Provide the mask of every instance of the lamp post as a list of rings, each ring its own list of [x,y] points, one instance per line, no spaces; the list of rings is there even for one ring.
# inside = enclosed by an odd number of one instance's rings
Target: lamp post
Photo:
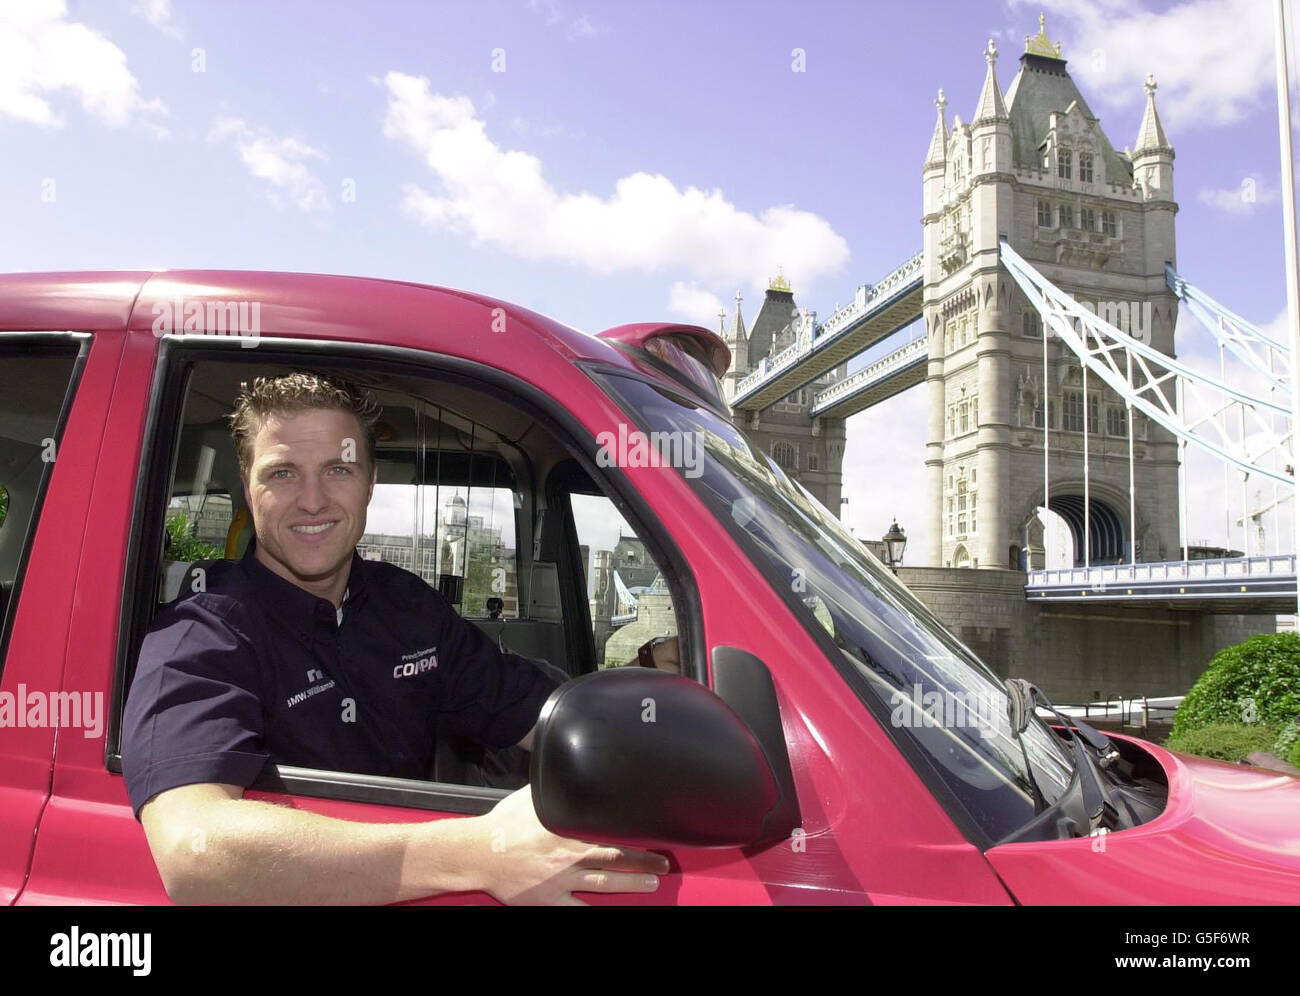
[[[907,538],[905,533],[894,519],[889,529],[882,538],[887,563],[897,576],[897,568],[901,565],[904,551],[907,542]]]

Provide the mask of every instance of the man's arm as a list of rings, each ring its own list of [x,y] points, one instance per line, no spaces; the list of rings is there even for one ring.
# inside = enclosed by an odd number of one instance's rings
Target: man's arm
[[[485,816],[412,823],[375,824],[346,821],[243,797],[240,786],[209,783],[172,788],[151,798],[141,810],[141,822],[170,898],[181,904],[373,904],[405,901],[445,892],[486,891],[503,902],[582,905],[571,892],[653,892],[669,863],[661,856],[633,849],[592,845],[552,835],[537,821],[528,786],[509,795]]]

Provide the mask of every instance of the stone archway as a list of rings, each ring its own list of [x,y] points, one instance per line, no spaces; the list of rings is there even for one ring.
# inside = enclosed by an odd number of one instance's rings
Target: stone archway
[[[1128,555],[1128,539],[1123,519],[1110,503],[1093,495],[1090,499],[1087,510],[1088,542],[1088,561],[1094,565],[1124,562]],[[1085,501],[1082,495],[1052,493],[1048,509],[1065,519],[1073,541],[1075,567],[1084,564]]]

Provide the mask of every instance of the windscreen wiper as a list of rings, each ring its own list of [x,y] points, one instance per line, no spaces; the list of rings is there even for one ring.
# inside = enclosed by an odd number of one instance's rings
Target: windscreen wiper
[[[1040,689],[1025,679],[1011,678],[1006,682],[1010,696],[1010,708],[1013,730],[1025,749],[1022,735],[1035,711],[1035,704],[1039,702],[1055,716],[1068,735],[1080,776],[1084,807],[1090,822],[1089,830],[1102,823],[1109,808],[1111,823],[1117,818],[1117,811],[1110,801],[1098,771],[1106,768],[1120,756],[1109,738],[1085,722],[1076,718],[1063,716]],[[1084,749],[1085,743],[1095,751],[1097,768],[1093,767],[1093,759]]]
[[[1025,770],[1034,798],[1036,815],[1047,809],[1049,805],[1037,782],[1028,754],[1023,733],[1028,723],[1028,716],[1032,715],[1034,707],[1032,685],[1024,679],[1010,678],[1005,681],[1008,693],[1008,710],[1010,723],[1013,735],[1020,746],[1025,765]]]

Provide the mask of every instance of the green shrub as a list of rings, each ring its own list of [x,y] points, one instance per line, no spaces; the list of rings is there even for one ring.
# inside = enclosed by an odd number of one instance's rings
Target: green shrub
[[[1293,744],[1291,749],[1285,760],[1296,767],[1300,767],[1300,739]]]
[[[1166,742],[1165,748],[1183,753],[1227,761],[1237,761],[1246,759],[1247,755],[1255,751],[1270,751],[1278,735],[1278,727],[1264,723],[1248,724],[1238,722],[1212,724],[1178,735],[1171,735]]]
[[[1280,727],[1300,713],[1300,636],[1294,632],[1258,635],[1218,653],[1187,695],[1175,714],[1172,736],[1179,736],[1213,724],[1273,724]]]
[[[184,512],[173,512],[166,521],[166,527],[169,537],[167,556],[169,560],[190,562],[204,560],[220,559],[224,557],[224,550],[203,542],[194,536],[195,526]]]
[[[1273,754],[1280,758],[1285,759],[1289,756],[1293,748],[1300,739],[1300,721],[1294,720],[1283,727],[1271,750]]]

